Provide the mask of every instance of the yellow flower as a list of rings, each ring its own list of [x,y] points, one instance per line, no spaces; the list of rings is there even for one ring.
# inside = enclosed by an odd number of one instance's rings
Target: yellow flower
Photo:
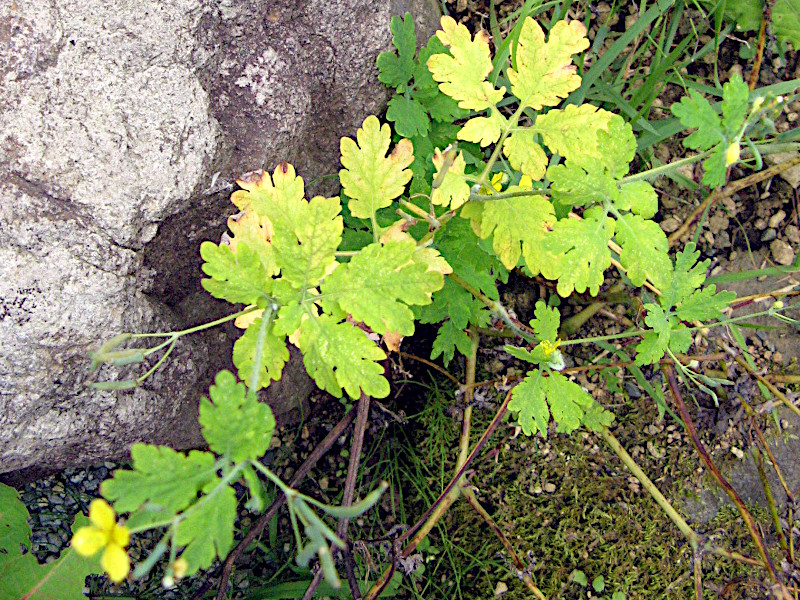
[[[490,186],[481,186],[480,193],[484,195],[490,195],[496,192],[500,192],[504,183],[507,183],[509,177],[504,173],[495,173],[491,179]]]
[[[101,565],[111,581],[118,583],[126,578],[130,569],[130,561],[125,549],[128,545],[130,540],[130,533],[127,527],[117,524],[115,512],[109,504],[103,499],[96,499],[91,502],[89,510],[89,518],[91,525],[79,528],[75,533],[71,541],[71,545],[77,553],[83,556],[94,556],[99,550],[104,549],[101,559]]]

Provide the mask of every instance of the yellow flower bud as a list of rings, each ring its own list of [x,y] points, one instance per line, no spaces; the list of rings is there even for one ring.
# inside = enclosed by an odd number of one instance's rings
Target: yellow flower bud
[[[734,142],[728,146],[725,156],[726,163],[726,167],[731,165],[735,163],[739,160],[740,156],[740,146],[738,142]]]

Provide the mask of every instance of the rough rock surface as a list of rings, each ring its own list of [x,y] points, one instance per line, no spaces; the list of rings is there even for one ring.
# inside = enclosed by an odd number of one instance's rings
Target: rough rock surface
[[[338,170],[338,139],[353,133],[366,115],[380,110],[386,98],[374,65],[376,54],[390,47],[389,18],[410,9],[416,15],[421,37],[430,34],[438,23],[435,0],[277,0],[11,0],[0,4],[0,418],[0,473],[24,469],[31,474],[125,456],[132,442],[145,441],[187,447],[200,442],[196,422],[197,400],[218,368],[224,368],[231,342],[231,329],[210,331],[180,344],[164,369],[132,393],[95,392],[86,388],[89,349],[119,331],[176,330],[224,313],[226,308],[200,292],[199,241],[220,238],[229,209],[229,183],[242,172],[289,160],[308,181]],[[311,387],[296,358],[288,364],[281,390],[271,392],[270,403],[307,397]]]

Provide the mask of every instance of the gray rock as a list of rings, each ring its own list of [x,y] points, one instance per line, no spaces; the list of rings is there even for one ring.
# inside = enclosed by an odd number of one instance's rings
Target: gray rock
[[[779,405],[776,409],[785,428],[783,431],[770,433],[767,437],[767,441],[789,489],[795,498],[800,491],[800,465],[797,460],[800,450],[800,419],[786,407]],[[732,453],[727,460],[717,462],[717,466],[728,481],[748,505],[759,505],[767,510],[768,506],[762,483],[751,452],[746,451],[743,459],[736,458]],[[721,507],[733,503],[709,475],[705,475],[701,486],[689,491],[681,504],[683,509],[692,521],[699,523],[707,523],[715,517]],[[779,512],[783,510],[786,505],[788,498],[774,470],[765,456],[765,469],[771,490]]]
[[[764,231],[760,239],[763,242],[769,242],[776,239],[777,233],[775,229],[770,227],[765,230]]]
[[[249,0],[16,0],[0,4],[0,423],[0,473],[24,469],[27,475],[126,456],[131,443],[143,441],[185,448],[201,443],[196,421],[197,401],[219,368],[229,367],[230,346],[237,333],[230,327],[204,333],[179,344],[165,367],[134,392],[99,392],[88,389],[88,350],[115,333],[180,329],[224,314],[231,309],[200,290],[199,242],[218,239],[233,208],[228,199],[231,181],[243,172],[289,160],[307,182],[338,170],[339,137],[353,134],[367,114],[379,112],[387,99],[374,63],[378,52],[391,48],[390,16],[410,10],[417,16],[420,39],[427,39],[439,21],[435,0],[324,0],[260,2]],[[281,381],[266,397],[282,413],[310,394],[312,387],[295,353]],[[100,372],[101,378],[127,377],[123,370]],[[335,191],[328,185],[309,185],[310,192]]]

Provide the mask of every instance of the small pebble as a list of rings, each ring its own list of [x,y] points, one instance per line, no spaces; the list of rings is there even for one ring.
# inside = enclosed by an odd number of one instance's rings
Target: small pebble
[[[800,230],[797,226],[793,225],[788,225],[784,230],[784,234],[790,243],[796,244],[800,244]]]
[[[676,217],[670,216],[663,220],[660,224],[662,230],[667,233],[671,233],[677,230],[680,226],[680,222]]]
[[[766,229],[760,238],[762,242],[769,242],[777,238],[777,233],[774,228],[770,227],[771,228]]]
[[[508,591],[508,585],[503,582],[498,582],[494,590],[494,596],[497,597],[501,596],[507,593]]]
[[[557,490],[555,484],[551,483],[545,483],[543,487],[544,491],[548,493],[553,493]]]
[[[625,382],[624,389],[628,396],[632,399],[637,399],[641,397],[641,392],[638,387],[631,382]]]
[[[754,224],[754,228],[757,230],[762,231],[767,228],[767,224],[768,225],[766,220],[762,218],[757,218]]]
[[[780,210],[776,213],[769,219],[768,224],[770,228],[775,228],[782,223],[786,216],[785,211]]]
[[[775,262],[781,265],[789,265],[793,263],[795,256],[795,252],[789,244],[781,240],[774,240],[770,245],[770,251]]]

